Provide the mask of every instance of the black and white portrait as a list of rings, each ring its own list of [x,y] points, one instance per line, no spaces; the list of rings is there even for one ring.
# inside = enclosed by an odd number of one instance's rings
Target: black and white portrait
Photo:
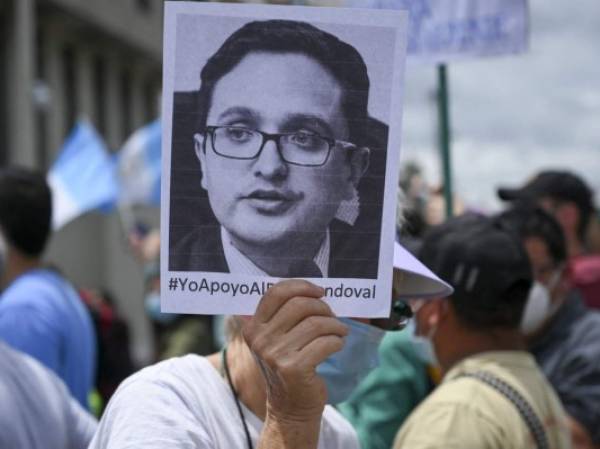
[[[227,273],[247,279],[273,278],[326,278],[377,281],[381,262],[382,234],[385,230],[384,205],[389,142],[393,79],[402,79],[394,71],[397,35],[396,28],[364,24],[349,24],[280,16],[299,11],[319,19],[318,8],[275,7],[275,18],[264,17],[269,7],[257,7],[257,16],[217,14],[220,5],[211,5],[210,13],[202,15],[200,5],[191,6],[199,14],[181,13],[174,20],[172,57],[165,56],[165,103],[165,125],[171,128],[168,164],[168,213],[162,213],[168,236],[167,271],[183,273]],[[164,52],[170,51],[166,38]],[[241,12],[250,12],[248,4]]]

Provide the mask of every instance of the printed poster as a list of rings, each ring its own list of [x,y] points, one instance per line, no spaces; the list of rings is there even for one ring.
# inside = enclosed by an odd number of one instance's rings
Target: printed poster
[[[338,316],[389,317],[401,127],[403,78],[407,40],[407,14],[402,11],[388,11],[260,5],[171,2],[165,3],[161,233],[161,295],[163,312],[214,314],[251,314],[269,286],[284,278],[305,278],[325,288],[328,303]]]

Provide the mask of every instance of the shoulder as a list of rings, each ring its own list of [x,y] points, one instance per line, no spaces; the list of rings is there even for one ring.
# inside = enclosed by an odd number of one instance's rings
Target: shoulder
[[[23,274],[13,281],[2,294],[2,300],[1,305],[5,306],[16,304],[34,304],[39,305],[45,303],[46,298],[57,295],[58,278],[50,272],[45,270],[33,270]],[[53,283],[56,277],[56,287]]]
[[[13,349],[0,342],[0,392],[4,387],[7,390],[0,397],[13,398],[12,405],[25,414],[34,414],[39,413],[40,419],[39,424],[53,424],[58,427],[53,430],[66,432],[69,416],[69,410],[80,408],[70,395],[65,384],[52,372],[35,359],[24,353]],[[95,427],[93,419],[80,409],[86,424],[92,425],[91,429]]]
[[[50,371],[34,358],[25,353],[12,348],[0,341],[0,362],[2,365],[0,372],[4,378],[10,378],[16,382],[26,386],[25,390],[44,391],[56,391],[66,396],[66,389],[63,383]]]
[[[78,305],[80,302],[79,295],[71,283],[59,274],[51,270],[43,269],[36,269],[25,273],[13,281],[4,292],[1,297],[0,307],[16,304],[47,308],[66,305],[64,298],[68,297],[71,302],[75,299]]]
[[[434,392],[419,405],[402,426],[396,438],[394,448],[457,448],[467,447],[488,448],[495,448],[504,447],[502,441],[506,436],[501,425],[497,422],[489,405],[484,387],[478,384],[473,379],[461,378],[445,384],[441,384]]]
[[[117,391],[119,397],[128,396],[149,391],[160,394],[163,398],[171,396],[175,399],[182,397],[190,397],[205,389],[199,389],[198,385],[206,386],[206,384],[214,382],[215,373],[214,369],[204,357],[193,355],[188,355],[181,357],[175,357],[145,368],[134,374],[124,381]],[[144,401],[151,402],[154,398],[148,397]]]
[[[220,234],[220,228],[217,224],[208,226],[196,227],[171,244],[169,254],[169,269],[173,271],[197,271],[220,272],[228,272],[227,266]]]
[[[335,219],[330,224],[329,229],[331,242],[330,257],[329,277],[376,279],[379,260],[379,234],[365,231],[349,225],[339,220]]]
[[[596,353],[600,353],[600,347],[597,343],[600,337],[600,311],[589,309],[580,318],[572,330],[578,338],[578,347],[582,343],[586,344],[585,346],[589,350],[591,345],[596,351]]]
[[[324,411],[319,445],[319,449],[359,449],[358,437],[352,425],[333,407],[328,405]]]
[[[64,326],[65,310],[69,301],[64,301],[64,294],[61,290],[62,286],[68,284],[51,272],[44,270],[35,270],[24,274],[13,281],[0,297],[0,332],[6,340],[13,343],[23,338],[29,341],[33,341],[33,335],[46,335],[50,329],[54,336],[60,334]]]
[[[90,448],[119,447],[137,447],[158,448],[170,444],[174,447],[182,448],[193,447],[207,447],[208,436],[206,430],[201,424],[206,421],[205,407],[215,403],[213,383],[216,374],[210,372],[215,369],[201,356],[189,355],[183,357],[170,359],[144,369],[125,380],[118,389],[109,403]]]
[[[572,302],[565,305],[566,317],[560,317],[561,309],[555,318],[555,323],[546,340],[543,350],[534,351],[545,370],[551,369],[549,374],[551,378],[560,371],[561,377],[570,374],[581,374],[581,370],[600,372],[600,364],[596,363],[600,355],[600,345],[597,344],[600,339],[600,311],[585,308],[579,296],[572,296],[566,300]],[[564,369],[567,365],[570,369]]]

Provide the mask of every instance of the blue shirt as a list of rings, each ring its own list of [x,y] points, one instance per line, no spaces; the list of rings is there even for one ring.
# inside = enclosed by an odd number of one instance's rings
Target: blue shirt
[[[26,272],[12,282],[0,297],[0,340],[4,340],[9,345],[30,355],[52,370],[64,381],[72,395],[86,408],[88,407],[88,395],[92,388],[95,379],[96,347],[95,335],[90,315],[74,288],[64,279],[53,271],[37,269]]]

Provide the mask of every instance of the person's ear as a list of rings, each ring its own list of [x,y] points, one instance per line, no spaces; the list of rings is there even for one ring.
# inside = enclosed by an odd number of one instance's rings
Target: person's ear
[[[358,147],[351,150],[351,153],[349,154],[350,170],[347,181],[348,181],[343,199],[347,201],[352,201],[357,198],[357,187],[360,180],[368,168],[370,152],[369,148],[365,147]]]
[[[366,172],[369,166],[370,156],[370,149],[366,147],[359,147],[351,151],[350,158],[350,180],[354,187],[357,188],[359,182],[362,177]]]
[[[436,299],[432,299],[429,308],[426,318],[426,324],[428,329],[433,329],[437,328],[440,318],[440,301]]]
[[[437,298],[430,300],[432,302],[430,310],[427,316],[427,325],[429,329],[434,328],[439,328],[440,323],[445,319],[449,311],[448,300],[444,298]]]
[[[201,180],[201,186],[205,189],[207,189],[206,182],[206,170],[205,172],[206,163],[205,143],[205,136],[197,132],[194,136],[194,150],[197,158],[200,164],[200,168],[202,173]]]

